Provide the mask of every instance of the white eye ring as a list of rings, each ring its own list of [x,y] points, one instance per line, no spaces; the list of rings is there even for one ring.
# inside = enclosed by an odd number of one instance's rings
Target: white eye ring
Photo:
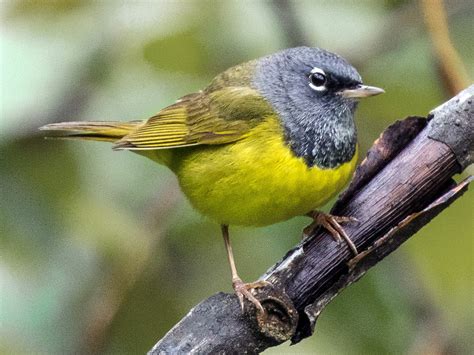
[[[308,76],[309,81],[309,85],[313,90],[318,91],[323,91],[327,90],[327,89],[325,85],[327,81],[327,78],[325,73],[322,69],[315,67],[311,70],[309,77]]]

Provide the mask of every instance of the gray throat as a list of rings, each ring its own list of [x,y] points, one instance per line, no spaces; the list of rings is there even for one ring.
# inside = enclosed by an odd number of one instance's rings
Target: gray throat
[[[283,123],[286,141],[294,154],[298,157],[303,158],[309,167],[316,166],[323,168],[335,168],[351,160],[355,154],[357,142],[356,128],[353,119],[355,104],[353,109],[341,110],[342,106],[329,111],[319,111],[317,106],[316,110],[308,113],[296,112],[285,107],[280,114],[283,119]]]
[[[337,167],[351,160],[355,154],[357,142],[354,114],[357,104],[355,100],[341,97],[336,90],[329,88],[327,92],[317,92],[310,88],[308,81],[308,72],[313,67],[323,68],[328,67],[342,76],[354,81],[361,82],[360,76],[352,67],[341,58],[323,50],[300,47],[287,50],[262,58],[257,62],[252,83],[271,105],[280,118],[284,130],[286,142],[295,156],[303,158],[309,167],[315,166],[326,169]]]

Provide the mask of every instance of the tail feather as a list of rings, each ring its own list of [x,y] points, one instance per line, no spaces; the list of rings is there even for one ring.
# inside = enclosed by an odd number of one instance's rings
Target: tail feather
[[[47,137],[54,138],[77,139],[82,139],[100,141],[114,142],[119,140],[128,134],[143,122],[142,121],[120,122],[95,121],[95,122],[80,121],[78,122],[66,122],[50,124],[40,127],[40,130],[49,131],[52,133],[47,135]]]

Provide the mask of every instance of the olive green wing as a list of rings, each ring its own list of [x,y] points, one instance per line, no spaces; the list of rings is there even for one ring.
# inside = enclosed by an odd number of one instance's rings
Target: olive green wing
[[[210,92],[205,91],[185,96],[172,105],[167,107],[154,116],[150,118],[115,144],[114,149],[127,149],[134,150],[157,149],[184,147],[203,144],[225,144],[241,139],[266,116],[272,113],[271,107],[257,91],[248,87],[226,87]]]

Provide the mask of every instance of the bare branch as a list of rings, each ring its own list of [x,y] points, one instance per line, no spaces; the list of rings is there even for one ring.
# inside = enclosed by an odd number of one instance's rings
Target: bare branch
[[[458,185],[451,178],[474,161],[474,85],[430,113],[429,118],[411,117],[390,126],[374,144],[357,170],[349,187],[332,209],[331,213],[358,218],[359,223],[345,227],[358,249],[364,251],[357,257],[351,260],[351,252],[346,245],[338,245],[324,230],[320,230],[288,252],[284,258],[260,278],[272,282],[273,286],[257,289],[256,296],[267,311],[267,316],[259,316],[251,304],[247,304],[247,312],[242,315],[236,296],[229,294],[220,293],[202,302],[194,308],[153,347],[150,354],[173,353],[232,353],[236,352],[257,353],[290,339],[295,343],[312,334],[317,318],[329,302],[348,286],[359,279],[372,267],[392,252],[456,199],[466,190],[472,178],[467,179]]]

